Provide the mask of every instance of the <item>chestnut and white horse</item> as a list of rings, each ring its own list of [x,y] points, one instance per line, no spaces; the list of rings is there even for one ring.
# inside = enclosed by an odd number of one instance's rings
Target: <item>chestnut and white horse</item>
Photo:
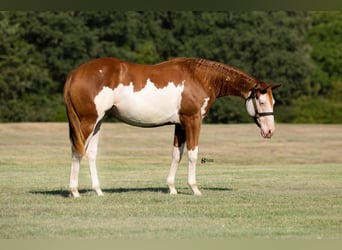
[[[167,179],[167,184],[171,194],[178,194],[174,184],[176,171],[186,143],[189,164],[188,171],[188,183],[194,195],[201,195],[196,183],[196,163],[198,155],[198,147],[199,137],[202,120],[207,114],[216,98],[230,95],[239,96],[245,100],[247,112],[252,116],[259,127],[264,138],[271,138],[275,129],[273,112],[274,100],[272,93],[272,89],[279,87],[279,84],[268,84],[258,80],[238,69],[217,62],[194,58],[178,58],[155,65],[145,65],[132,63],[114,58],[103,58],[93,60],[82,65],[74,70],[69,74],[64,87],[64,96],[69,124],[70,138],[72,146],[72,162],[69,188],[72,196],[78,197],[78,177],[81,159],[85,155],[89,162],[92,186],[98,195],[103,195],[101,190],[96,167],[96,158],[101,122],[108,111],[124,122],[138,127],[152,127],[170,124],[175,124],[172,159],[171,165]]]

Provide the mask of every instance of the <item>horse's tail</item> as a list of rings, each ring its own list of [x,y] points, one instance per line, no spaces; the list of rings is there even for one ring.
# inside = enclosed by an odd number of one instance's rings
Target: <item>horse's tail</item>
[[[70,74],[66,81],[64,88],[64,99],[66,106],[66,111],[68,119],[69,125],[69,135],[73,150],[77,152],[82,157],[85,153],[85,139],[83,134],[81,130],[81,124],[80,119],[76,111],[73,103],[70,96],[70,90],[72,78]]]

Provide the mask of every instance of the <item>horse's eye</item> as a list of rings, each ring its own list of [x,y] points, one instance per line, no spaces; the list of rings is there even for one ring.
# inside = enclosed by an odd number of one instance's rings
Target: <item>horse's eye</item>
[[[267,93],[267,89],[263,89],[261,90],[260,91],[261,94],[266,94]]]

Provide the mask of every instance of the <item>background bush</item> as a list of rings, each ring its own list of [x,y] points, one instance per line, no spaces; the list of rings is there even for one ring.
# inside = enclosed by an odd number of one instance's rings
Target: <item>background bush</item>
[[[240,68],[259,79],[274,83],[281,83],[282,87],[275,92],[277,104],[275,111],[277,122],[324,123],[341,123],[342,83],[342,12],[288,12],[284,11],[222,12],[191,12],[185,11],[159,12],[155,11],[139,12],[134,11],[124,12],[38,12],[17,11],[13,12],[0,12],[0,121],[5,122],[30,121],[66,121],[62,95],[65,79],[70,70],[91,59],[106,56],[117,57],[131,61],[151,64],[181,56],[192,57],[200,57],[225,63]],[[205,122],[212,123],[226,123],[251,122],[245,110],[243,101],[234,97],[218,99]]]

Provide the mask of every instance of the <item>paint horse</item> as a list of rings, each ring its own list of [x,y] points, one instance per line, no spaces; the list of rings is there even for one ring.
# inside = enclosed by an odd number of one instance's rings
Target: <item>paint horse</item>
[[[69,131],[72,148],[72,160],[70,180],[70,190],[72,196],[79,197],[78,186],[78,177],[81,159],[84,155],[88,159],[92,183],[92,187],[98,195],[103,195],[100,186],[96,166],[96,157],[101,123],[106,113],[111,112],[116,117],[128,124],[141,127],[153,127],[171,124],[175,124],[172,159],[171,165],[167,179],[167,184],[171,194],[178,194],[175,185],[175,176],[178,165],[182,157],[183,150],[186,143],[189,164],[188,171],[188,183],[194,195],[202,195],[196,184],[196,163],[198,156],[198,148],[200,131],[202,120],[207,114],[216,98],[231,95],[245,98],[247,111],[259,127],[264,138],[271,138],[275,129],[273,111],[274,101],[271,90],[281,86],[277,84],[270,85],[258,80],[238,69],[217,62],[194,58],[178,58],[154,65],[145,65],[132,63],[114,58],[101,58],[86,63],[75,69],[68,75],[64,89],[64,96],[69,124]]]

